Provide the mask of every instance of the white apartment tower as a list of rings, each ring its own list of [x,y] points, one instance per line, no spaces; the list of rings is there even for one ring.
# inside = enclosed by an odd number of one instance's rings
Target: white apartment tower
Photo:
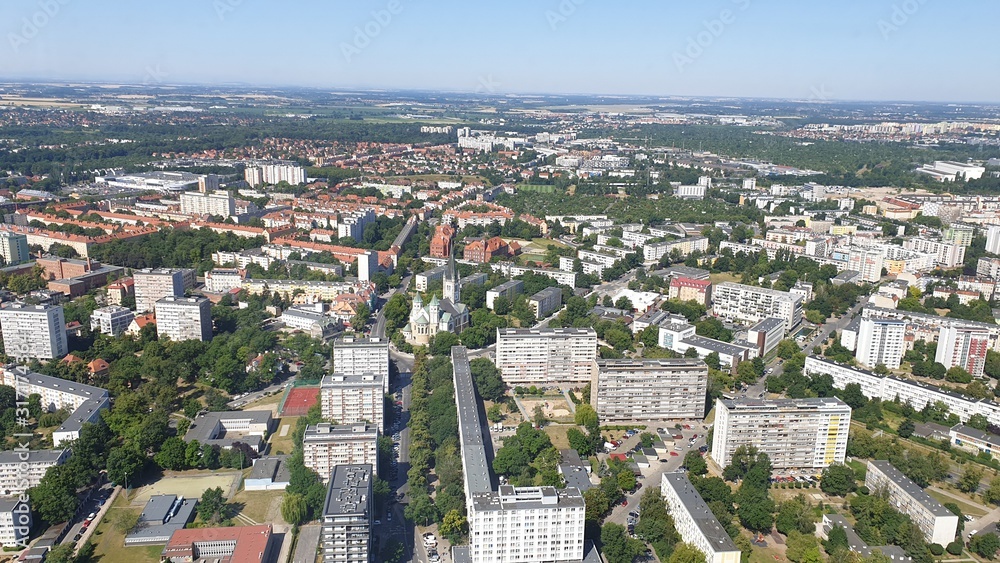
[[[130,309],[116,305],[111,305],[94,310],[91,316],[91,330],[117,338],[127,331],[135,315]]]
[[[370,338],[352,337],[348,336],[334,340],[332,357],[333,363],[333,372],[350,376],[365,374],[377,374],[381,379],[385,392],[389,392],[389,340],[376,337]]]
[[[182,297],[170,296],[159,299],[155,304],[156,324],[157,334],[159,338],[167,337],[174,341],[194,340],[207,341],[212,340],[211,304],[208,299],[200,296],[194,297]]]
[[[370,372],[349,375],[341,373],[334,373],[323,378],[321,383],[320,396],[323,419],[343,424],[369,423],[380,431],[384,431],[384,376]]]
[[[883,364],[890,369],[898,369],[905,351],[906,321],[897,319],[873,318],[864,318],[861,322],[857,340],[857,357],[860,364],[873,369],[879,364]]]
[[[683,541],[693,546],[705,555],[706,563],[739,563],[741,559],[741,551],[734,543],[690,481],[685,473],[664,473],[661,478],[661,492],[672,516],[677,530]]]
[[[222,191],[216,191],[211,193],[189,192],[181,193],[180,200],[181,213],[191,215],[204,215],[219,216],[227,218],[235,215],[235,200],[228,192]]]
[[[736,449],[742,445],[751,446],[768,455],[774,469],[823,469],[834,463],[844,463],[851,417],[851,408],[838,398],[768,400],[746,399],[717,401],[716,418],[711,456],[722,468],[729,464]]]
[[[959,517],[943,506],[915,483],[904,475],[887,461],[880,460],[868,462],[865,484],[872,492],[885,490],[893,507],[910,517],[914,524],[922,531],[927,542],[946,545],[954,541],[957,530]]]
[[[504,381],[509,384],[570,382],[584,384],[591,381],[596,368],[597,346],[597,335],[593,328],[547,328],[543,329],[498,329],[496,356],[496,365],[501,371]]]
[[[785,332],[791,332],[801,321],[803,310],[803,300],[802,295],[770,289],[728,282],[716,284],[712,292],[712,310],[715,315],[731,320],[738,320],[751,323],[756,323],[768,318],[781,318],[785,323]]]
[[[29,305],[22,303],[10,303],[0,306],[0,329],[6,354],[11,357],[23,359],[47,359],[60,358],[68,354],[68,348],[63,309],[60,305]]]
[[[0,231],[0,255],[4,260],[6,265],[14,265],[26,262],[30,259],[27,236],[23,234],[6,231]]]
[[[935,357],[935,361],[949,368],[956,366],[961,367],[977,378],[983,376],[987,353],[990,348],[990,337],[989,330],[981,327],[952,325],[950,326],[942,326],[939,333],[938,344]]]
[[[334,466],[328,489],[321,522],[321,555],[323,563],[369,563],[373,560],[372,553],[372,525],[374,517],[373,488],[373,466],[368,464],[352,464]]]
[[[135,271],[133,275],[134,287],[137,313],[153,312],[156,301],[164,297],[183,295],[185,288],[182,270],[160,268],[162,269],[147,269]]]
[[[678,359],[617,359],[599,360],[595,380],[591,385],[592,403],[601,420],[607,422],[646,421],[662,421],[678,419],[702,419],[705,414],[708,374],[708,367],[702,360],[682,358]]]
[[[316,471],[324,483],[328,483],[335,466],[349,464],[372,464],[373,472],[377,476],[377,447],[378,431],[375,427],[363,424],[349,425],[335,425],[327,423],[322,423],[307,427],[303,437],[303,457],[305,466]]]

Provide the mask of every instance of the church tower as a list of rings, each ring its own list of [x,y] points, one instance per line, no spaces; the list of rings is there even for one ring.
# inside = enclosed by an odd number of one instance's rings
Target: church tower
[[[453,253],[449,254],[449,259],[443,282],[443,299],[447,299],[453,304],[457,304],[461,296],[461,288]]]

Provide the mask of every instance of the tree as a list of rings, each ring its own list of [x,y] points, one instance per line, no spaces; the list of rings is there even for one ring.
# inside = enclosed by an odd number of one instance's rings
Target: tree
[[[982,492],[982,500],[987,503],[1000,505],[1000,477],[994,477],[990,482],[990,484],[986,491]]]
[[[202,521],[215,524],[229,519],[229,507],[226,503],[223,491],[220,486],[204,491],[204,492],[197,506],[197,512]]]
[[[452,347],[460,344],[459,337],[450,332],[443,331],[436,334],[430,346],[430,354],[436,356],[445,356],[450,355]]]
[[[786,360],[791,359],[794,355],[800,351],[799,347],[795,341],[791,339],[784,339],[778,343],[776,350],[778,357]]]
[[[773,524],[774,502],[770,497],[766,489],[754,486],[745,480],[738,491],[736,497],[736,501],[738,505],[737,514],[743,526],[751,531],[764,533],[770,531]]]
[[[356,312],[351,321],[351,326],[355,331],[360,332],[364,330],[371,313],[370,307],[365,303],[360,303],[357,307]]]
[[[706,563],[705,555],[699,550],[688,543],[683,542],[676,545],[667,563]]]
[[[970,539],[969,544],[970,550],[981,556],[992,560],[995,556],[998,549],[1000,549],[1000,538],[993,532],[984,534],[978,534]]]
[[[506,391],[506,385],[502,379],[500,371],[489,358],[475,358],[470,363],[470,370],[478,392],[483,399],[496,402],[501,400],[504,396]]]
[[[109,480],[117,485],[125,485],[130,478],[133,483],[138,479],[139,475],[144,467],[147,459],[145,455],[128,446],[120,446],[111,450],[108,456],[107,467],[107,475]]]
[[[51,523],[57,523],[66,521],[73,517],[78,507],[78,501],[73,477],[65,465],[49,467],[39,485],[28,490],[32,508],[45,521]]]
[[[845,530],[841,525],[836,525],[829,531],[827,539],[824,543],[824,549],[829,553],[833,553],[836,549],[849,549],[849,541]]]
[[[808,558],[816,558],[819,554],[819,544],[815,535],[811,534],[803,534],[796,530],[788,534],[786,545],[786,557],[791,561],[798,563],[802,563]]]
[[[909,438],[913,433],[915,429],[915,425],[912,420],[908,419],[904,419],[899,425],[897,432],[900,437],[905,438]]]
[[[495,298],[493,304],[493,311],[498,315],[506,315],[510,313],[512,306],[510,299],[504,295],[500,295]]]
[[[825,493],[843,497],[852,492],[856,489],[856,476],[853,469],[843,464],[832,464],[822,471],[820,488]]]
[[[976,493],[980,486],[980,482],[983,476],[983,470],[976,465],[971,463],[967,463],[963,473],[958,482],[958,487],[961,491],[972,494]]]
[[[715,370],[721,370],[721,361],[718,352],[711,352],[703,359],[708,367]]]
[[[576,406],[576,410],[574,416],[574,422],[578,425],[589,429],[598,427],[599,422],[598,415],[591,405],[586,403],[584,403]]]
[[[683,462],[683,466],[693,475],[701,476],[707,473],[708,468],[707,463],[697,450],[690,450],[685,455]]]
[[[985,415],[977,413],[969,417],[968,421],[966,423],[967,426],[983,431],[986,431],[988,427],[988,421]]]
[[[444,515],[440,529],[441,534],[448,538],[452,543],[456,543],[456,540],[466,533],[468,524],[465,515],[464,517],[459,509],[453,509]]]
[[[401,542],[395,539],[389,539],[381,549],[381,560],[387,563],[400,563],[405,556],[406,550],[405,545]]]
[[[154,461],[162,468],[170,470],[183,470],[187,468],[185,457],[187,445],[182,439],[176,436],[173,436],[166,439],[161,446],[160,451],[155,454]]]
[[[642,553],[644,549],[644,543],[640,541],[628,537],[625,528],[618,524],[610,523],[604,525],[601,531],[601,541],[603,548],[603,553],[608,563],[632,563],[633,559]],[[698,563],[686,561],[682,563]],[[705,563],[703,559],[701,563]]]
[[[618,488],[624,491],[631,491],[635,489],[637,482],[634,473],[630,470],[626,469],[618,473],[617,478]]]
[[[297,526],[306,520],[309,511],[305,497],[300,494],[285,494],[282,502],[281,509],[282,518],[288,523],[294,526]]]
[[[541,405],[536,405],[533,412],[533,421],[536,428],[541,428],[546,425],[547,419],[543,409]]]
[[[74,552],[75,550],[75,544],[70,543],[55,546],[48,551],[45,556],[45,561],[48,563],[76,563],[77,559]]]

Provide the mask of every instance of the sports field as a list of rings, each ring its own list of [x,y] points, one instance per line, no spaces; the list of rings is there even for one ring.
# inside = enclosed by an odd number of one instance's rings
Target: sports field
[[[186,472],[174,475],[167,475],[150,485],[146,485],[129,493],[128,497],[132,505],[144,505],[151,495],[172,494],[189,498],[200,498],[204,491],[216,487],[221,487],[226,498],[230,498],[239,482],[240,472],[230,470],[223,472],[218,471],[199,473]]]

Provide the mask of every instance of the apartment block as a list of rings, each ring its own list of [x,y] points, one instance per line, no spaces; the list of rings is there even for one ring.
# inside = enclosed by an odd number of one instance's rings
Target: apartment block
[[[562,305],[562,290],[558,287],[549,287],[538,292],[531,296],[527,302],[537,319],[544,319],[554,312],[560,309]]]
[[[834,463],[844,463],[851,417],[851,408],[838,398],[765,400],[761,399],[718,400],[711,457],[723,468],[729,464],[736,449],[741,445],[752,446],[769,455],[774,469],[823,469]]]
[[[4,259],[5,265],[9,266],[24,263],[31,259],[26,235],[7,231],[0,231],[0,256]]]
[[[989,349],[989,333],[986,329],[975,327],[943,326],[940,330],[935,357],[935,361],[942,364],[947,368],[958,366],[966,370],[974,377],[981,377],[984,372],[987,353]]]
[[[323,563],[369,563],[374,560],[372,550],[372,526],[374,518],[373,487],[374,477],[373,466],[368,464],[335,465],[330,477],[321,520],[321,557]]]
[[[29,503],[18,496],[12,497],[0,498],[0,546],[7,548],[26,548],[32,526],[32,517]]]
[[[741,559],[741,551],[734,543],[726,531],[718,521],[704,500],[693,486],[685,473],[664,473],[661,478],[661,493],[674,520],[675,526],[683,541],[693,546],[705,555],[706,563],[739,563]]]
[[[515,296],[524,292],[524,284],[522,280],[510,280],[488,290],[486,293],[485,303],[488,309],[493,310],[495,306],[496,298],[503,297],[512,302]]]
[[[1000,258],[995,258],[985,257],[979,259],[977,263],[977,276],[987,277],[995,280],[1000,279]],[[1000,238],[1000,227],[997,227],[998,231],[998,238]],[[998,246],[1000,246],[1000,240],[998,240]]]
[[[323,378],[321,383],[320,396],[323,418],[343,424],[369,423],[380,431],[384,431],[384,375],[369,373],[352,374],[334,373]]]
[[[376,427],[364,424],[344,425],[336,425],[328,423],[308,426],[303,437],[303,454],[305,466],[316,471],[324,483],[328,483],[335,467],[339,465],[360,464],[370,464],[373,468],[373,473],[377,476],[377,440],[379,433]]]
[[[496,365],[500,369],[505,382],[512,385],[527,383],[551,383],[560,382],[585,384],[590,381],[596,368],[597,346],[597,333],[591,328],[547,328],[543,329],[497,329]]]
[[[100,411],[109,406],[109,395],[107,390],[92,386],[32,372],[24,366],[0,368],[0,385],[12,386],[19,395],[28,396],[38,394],[41,398],[42,411],[53,412],[63,409],[70,411],[71,415],[52,435],[53,445],[57,448],[64,443],[74,440],[78,437],[83,424],[96,421],[100,415]]]
[[[906,322],[902,320],[872,317],[862,319],[857,338],[857,351],[856,356],[859,362],[866,367],[874,368],[881,363],[890,369],[898,369],[905,351]]]
[[[937,265],[944,268],[953,268],[964,262],[966,247],[961,245],[923,238],[913,238],[904,241],[903,248],[929,254],[935,256]]]
[[[94,310],[91,316],[91,330],[117,338],[126,332],[128,328],[135,316],[132,310],[116,305],[105,306]]]
[[[949,429],[949,442],[955,447],[977,454],[981,452],[994,455],[1000,451],[1000,436],[989,432],[983,431],[962,424],[958,424]]]
[[[773,318],[769,318],[761,321],[748,329],[747,340],[749,343],[757,348],[757,355],[761,357],[766,356],[777,347],[778,343],[786,336],[785,325],[783,319]]]
[[[343,337],[334,341],[332,357],[333,363],[333,372],[346,375],[375,374],[381,378],[385,393],[389,391],[389,339],[377,338]]]
[[[704,306],[708,306],[711,302],[711,289],[712,283],[708,280],[699,280],[682,277],[672,277],[670,281],[669,294],[669,298],[673,300],[688,301],[694,301]]]
[[[705,415],[708,374],[708,367],[702,360],[685,359],[648,359],[644,360],[622,359],[597,360],[596,380],[591,385],[592,403],[601,420],[606,422],[647,421],[663,421],[681,419],[702,419]]]
[[[754,323],[770,318],[781,318],[785,323],[785,331],[790,332],[801,322],[803,310],[801,295],[770,289],[728,282],[714,285],[712,299],[712,310],[715,315],[728,319]]]
[[[853,271],[859,272],[861,281],[865,282],[876,283],[881,279],[883,269],[885,265],[885,256],[883,252],[877,249],[858,247],[854,247],[849,251],[847,269]]]
[[[235,200],[228,192],[222,191],[216,191],[211,193],[189,192],[182,193],[180,196],[180,206],[182,214],[219,216],[227,218],[235,215]]]
[[[226,269],[216,268],[205,273],[205,290],[209,292],[218,293],[224,293],[241,287],[244,277],[244,273],[237,269]]]
[[[133,272],[133,277],[137,313],[153,312],[157,300],[164,297],[183,295],[185,288],[183,271],[174,269],[146,269]]]
[[[914,524],[923,532],[926,541],[944,546],[954,541],[957,530],[959,517],[943,506],[920,487],[885,460],[876,460],[868,462],[865,484],[871,491],[885,490],[893,507],[910,517]]]
[[[62,306],[49,304],[41,305],[32,305],[16,302],[0,305],[0,332],[7,355],[15,358],[32,359],[47,359],[60,358],[68,353],[64,313]]]
[[[30,488],[39,485],[49,467],[61,465],[67,461],[71,452],[67,449],[58,449],[54,450],[27,450],[23,451],[11,450],[0,452],[0,496],[20,495]]]
[[[170,296],[159,299],[155,304],[156,324],[157,334],[159,338],[167,337],[174,341],[193,340],[208,341],[212,339],[211,304],[208,299],[200,296],[194,297],[184,297]]]

